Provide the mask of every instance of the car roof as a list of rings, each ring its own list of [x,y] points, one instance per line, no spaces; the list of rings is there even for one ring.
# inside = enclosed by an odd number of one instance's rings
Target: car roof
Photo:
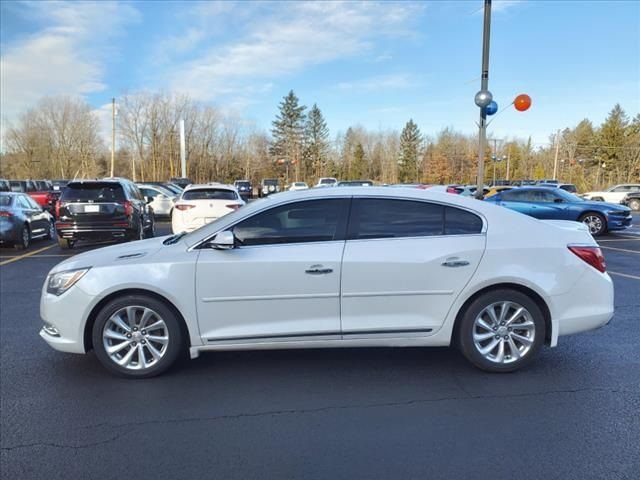
[[[230,190],[234,191],[236,190],[234,186],[230,185],[212,182],[207,184],[191,184],[187,186],[184,190],[185,192],[190,190],[201,189],[207,189],[214,188]]]

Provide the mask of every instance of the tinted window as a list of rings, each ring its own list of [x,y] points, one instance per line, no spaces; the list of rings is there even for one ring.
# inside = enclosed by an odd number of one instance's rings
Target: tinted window
[[[406,200],[384,199],[375,199],[355,199],[353,204],[349,229],[349,238],[356,239],[393,238],[442,235],[444,231],[444,206],[435,204]]]
[[[0,196],[0,207],[7,207],[11,206],[12,202],[12,196],[7,195],[4,195]]]
[[[325,200],[313,200],[282,205],[257,214],[241,222],[234,227],[233,231],[240,244],[246,246],[291,243],[329,241],[342,238],[341,227],[348,205],[348,199],[327,199]]]
[[[576,193],[577,191],[576,186],[572,184],[565,184],[560,186],[561,189],[571,193]]]
[[[30,196],[26,196],[25,199],[29,205],[29,207],[33,209],[40,210],[41,208],[39,204],[32,198]]]
[[[62,194],[60,200],[66,202],[84,202],[88,201],[99,202],[125,202],[125,195],[121,184],[110,182],[96,182],[94,183],[73,183],[69,184]]]
[[[212,188],[210,189],[198,189],[188,190],[183,193],[182,200],[237,200],[238,197],[235,191],[226,189],[220,189]]]
[[[483,224],[482,220],[479,216],[467,211],[452,207],[445,207],[445,235],[476,234],[481,233]]]
[[[533,201],[534,196],[532,195],[530,190],[512,190],[501,193],[501,199],[504,201],[524,202]]]
[[[32,208],[28,201],[26,197],[22,195],[20,195],[17,199],[18,206],[23,209],[32,209]]]

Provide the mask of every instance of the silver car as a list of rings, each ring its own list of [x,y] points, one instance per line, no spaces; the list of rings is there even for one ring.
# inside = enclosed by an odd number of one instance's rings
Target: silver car
[[[170,216],[177,196],[170,190],[160,185],[138,183],[137,185],[143,196],[147,197],[150,201],[150,204],[156,216]]]

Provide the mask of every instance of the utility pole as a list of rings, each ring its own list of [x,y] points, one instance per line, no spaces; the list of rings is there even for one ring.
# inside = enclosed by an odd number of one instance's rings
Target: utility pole
[[[476,94],[475,101],[476,105],[480,107],[479,140],[478,168],[476,198],[483,199],[484,179],[484,160],[486,144],[486,108],[493,100],[492,95],[488,90],[489,55],[490,49],[490,33],[491,11],[491,0],[484,0],[484,15],[483,38],[482,64],[481,81],[481,90]]]
[[[180,130],[180,146],[181,168],[181,174],[182,178],[187,178],[186,154],[185,130],[185,126],[184,119],[181,119],[179,124]]]
[[[112,98],[112,141],[111,156],[111,160],[110,177],[114,177],[115,150],[115,114],[116,116],[115,109],[115,98]]]
[[[559,137],[560,131],[558,128],[556,135],[556,143],[554,163],[553,178],[555,181],[557,178],[558,161],[559,149]]]

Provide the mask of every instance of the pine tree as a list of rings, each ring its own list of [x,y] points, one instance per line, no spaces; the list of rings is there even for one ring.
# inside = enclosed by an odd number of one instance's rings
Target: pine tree
[[[349,178],[354,180],[361,179],[365,177],[367,172],[367,168],[364,149],[361,143],[358,143],[355,148],[353,155],[353,159],[349,173]]]
[[[273,125],[272,132],[273,141],[271,147],[271,154],[278,160],[283,160],[295,164],[296,180],[299,180],[301,156],[302,157],[305,121],[305,116],[304,112],[307,106],[299,105],[299,100],[292,89],[283,99],[279,105],[279,112],[272,124]]]
[[[400,141],[399,175],[399,181],[404,182],[415,181],[418,176],[418,158],[422,140],[422,137],[417,125],[411,119],[406,124],[401,134]]]
[[[315,103],[308,113],[305,129],[305,144],[304,167],[302,171],[305,178],[312,171],[316,179],[325,175],[327,168],[327,163],[329,148],[329,130],[325,120],[320,110]]]
[[[618,178],[620,178],[624,169],[623,161],[624,149],[626,142],[626,135],[629,122],[626,114],[619,104],[616,104],[610,112],[608,116],[601,126],[599,131],[598,140],[599,147],[598,152],[599,161],[605,163],[607,172],[616,172]]]

